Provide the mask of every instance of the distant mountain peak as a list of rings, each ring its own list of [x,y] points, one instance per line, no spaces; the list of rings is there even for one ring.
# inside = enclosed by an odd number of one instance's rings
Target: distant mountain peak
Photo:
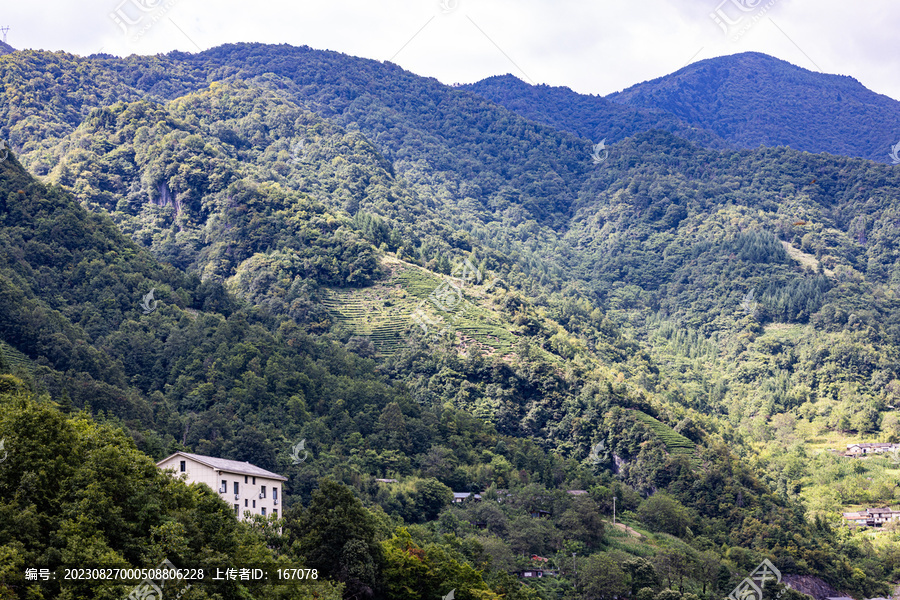
[[[571,132],[594,141],[605,137],[613,143],[642,131],[662,129],[711,148],[746,148],[788,146],[799,150],[865,158],[881,162],[891,162],[890,151],[900,139],[900,102],[868,89],[851,76],[819,73],[760,52],[744,52],[697,61],[668,75],[643,82],[604,97],[579,94],[565,87],[532,86],[510,75],[492,77],[465,87],[529,119]]]

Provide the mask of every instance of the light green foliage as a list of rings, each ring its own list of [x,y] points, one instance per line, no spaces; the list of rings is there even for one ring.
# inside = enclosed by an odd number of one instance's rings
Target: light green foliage
[[[368,337],[381,354],[392,354],[418,337],[432,337],[442,333],[456,344],[456,334],[461,335],[461,343],[467,350],[506,355],[512,352],[516,339],[503,324],[504,314],[492,308],[493,302],[479,287],[470,288],[460,280],[442,279],[419,267],[390,260],[384,266],[392,272],[391,277],[382,283],[360,290],[329,290],[324,305],[332,311],[338,321],[357,335]],[[447,310],[438,302],[431,301],[432,293],[451,284],[457,287],[450,293],[462,297],[459,309]]]
[[[401,528],[391,539],[382,543],[386,564],[383,573],[386,597],[411,600],[431,596],[441,597],[455,589],[454,597],[463,600],[499,600],[500,596],[490,590],[483,581],[481,573],[464,562],[459,561],[448,551],[434,544],[427,544],[424,548],[417,545],[406,530]]]

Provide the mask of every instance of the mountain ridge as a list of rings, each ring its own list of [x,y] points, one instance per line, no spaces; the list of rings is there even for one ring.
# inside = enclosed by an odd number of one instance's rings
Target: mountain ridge
[[[518,80],[490,78],[465,87],[515,111],[539,121],[560,126],[594,140],[608,136],[616,141],[621,137],[614,120],[610,120],[605,130],[590,121],[593,113],[610,112],[609,102],[633,111],[644,120],[639,129],[661,128],[712,147],[722,144],[738,148],[786,145],[800,150],[860,157],[887,163],[890,149],[900,138],[900,102],[867,89],[853,77],[816,73],[770,56],[754,52],[745,52],[696,62],[674,72],[602,97],[576,94],[567,88],[532,86]],[[541,110],[524,104],[536,96],[551,109]],[[695,128],[711,137],[705,142],[697,135],[684,135],[682,129]],[[643,114],[639,111],[662,111]]]

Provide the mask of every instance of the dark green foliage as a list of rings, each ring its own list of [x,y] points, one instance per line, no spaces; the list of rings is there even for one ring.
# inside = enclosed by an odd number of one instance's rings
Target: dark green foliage
[[[900,107],[891,99],[868,90],[852,77],[816,73],[760,53],[749,52],[695,62],[668,76],[636,85],[607,97],[610,101],[636,108],[665,111],[666,115],[682,119],[696,127],[707,128],[741,148],[783,145],[813,153],[826,152],[837,155],[858,156],[886,163],[892,135],[900,125]]]
[[[692,125],[682,118],[661,110],[622,105],[599,96],[577,94],[568,88],[543,85],[532,86],[511,75],[493,76],[462,87],[529,119],[579,136],[597,143],[603,140],[609,146],[635,134],[652,129],[663,129],[684,138],[708,147],[722,148],[730,146],[729,142],[709,130]]]
[[[354,497],[352,490],[338,483],[324,479],[313,494],[309,506],[304,509],[297,508],[286,515],[286,528],[292,544],[296,541],[295,551],[304,558],[308,565],[345,584],[352,595],[370,596],[375,585],[375,577],[381,561],[381,549],[375,539],[376,530],[375,523],[360,501]]]
[[[629,575],[631,584],[631,593],[640,598],[645,589],[654,589],[660,585],[659,577],[652,563],[647,559],[640,557],[636,557],[628,559],[621,564],[621,568]]]
[[[239,44],[199,53],[121,59],[32,52],[1,56],[7,83],[0,95],[0,129],[22,153],[0,165],[0,364],[68,409],[90,409],[106,427],[120,427],[156,459],[178,448],[251,462],[286,475],[289,545],[260,523],[256,535],[295,560],[307,558],[345,585],[346,596],[422,597],[458,587],[458,597],[560,597],[565,593],[655,595],[663,584],[686,596],[724,593],[735,580],[770,552],[788,572],[821,575],[840,588],[872,596],[892,574],[890,555],[861,550],[821,522],[807,522],[797,496],[807,461],[795,444],[798,418],[830,431],[890,432],[889,408],[900,399],[896,356],[900,341],[897,299],[896,170],[857,159],[810,155],[783,148],[719,153],[655,129],[617,142],[603,165],[592,164],[590,142],[533,122],[469,93],[403,72],[394,65],[301,48]],[[152,526],[152,498],[128,485],[132,470],[115,479],[113,458],[90,455],[78,505],[122,556],[139,554],[140,527]],[[378,318],[422,301],[465,259],[499,282],[474,284],[464,292],[479,314],[458,316],[452,333],[430,344],[403,318],[379,320],[359,295],[378,295]],[[505,572],[527,568],[532,554],[550,557],[561,575],[528,588],[511,584]],[[618,136],[636,134],[659,114],[610,110]],[[711,138],[685,124],[711,118],[691,112],[657,121],[704,144]],[[115,481],[133,495],[123,512],[101,510]],[[483,502],[447,507],[450,490],[484,492]],[[770,464],[745,461],[758,449],[748,441],[778,447]],[[609,526],[614,497],[619,518],[646,536]],[[19,161],[59,186],[47,188],[24,173]],[[572,551],[584,562],[583,580],[568,571]],[[309,457],[295,465],[289,451],[302,439]],[[152,288],[159,306],[143,315],[140,302]],[[555,91],[544,115],[573,100]],[[658,579],[632,559],[639,554],[652,560]],[[204,545],[211,539],[190,530],[184,542]],[[215,517],[209,531],[231,541]],[[353,324],[371,318],[364,333]]]
[[[436,519],[441,510],[451,503],[453,498],[452,490],[448,487],[435,479],[427,479],[416,482],[416,487],[413,499],[415,508],[415,514],[418,518],[426,521],[430,521]]]
[[[600,547],[605,537],[604,533],[606,526],[596,503],[589,496],[578,496],[573,501],[571,507],[564,511],[558,521],[560,527],[569,539],[577,540],[582,543],[589,549],[596,549]]]
[[[594,555],[582,562],[577,576],[578,588],[583,590],[581,597],[587,600],[612,600],[627,594],[627,578],[621,567],[614,558],[608,555]]]

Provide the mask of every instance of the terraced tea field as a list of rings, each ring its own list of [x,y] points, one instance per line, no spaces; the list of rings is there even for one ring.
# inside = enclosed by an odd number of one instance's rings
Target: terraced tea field
[[[392,354],[412,336],[426,334],[432,338],[454,336],[457,343],[464,347],[478,346],[488,354],[499,353],[504,356],[512,353],[516,338],[503,324],[501,314],[490,307],[491,301],[481,288],[469,286],[461,287],[458,281],[436,275],[422,268],[389,257],[384,260],[384,267],[392,273],[385,283],[362,289],[331,289],[327,291],[325,303],[335,319],[356,335],[368,337],[380,354]]]
[[[30,372],[32,368],[31,362],[26,355],[15,349],[4,342],[0,342],[0,358],[2,358],[2,363],[8,371],[14,372],[21,370]]]
[[[371,340],[377,351],[382,354],[390,354],[395,352],[404,339],[411,322],[411,314],[415,304],[411,302],[404,302],[402,296],[384,286],[376,286],[362,290],[330,290],[324,303],[336,320],[340,322],[356,335],[367,337]]]
[[[668,452],[674,455],[683,455],[689,458],[695,467],[700,467],[700,461],[695,452],[695,445],[692,441],[673,430],[672,428],[653,417],[641,411],[635,410],[631,411],[638,420],[648,426],[653,432],[665,445]]]

